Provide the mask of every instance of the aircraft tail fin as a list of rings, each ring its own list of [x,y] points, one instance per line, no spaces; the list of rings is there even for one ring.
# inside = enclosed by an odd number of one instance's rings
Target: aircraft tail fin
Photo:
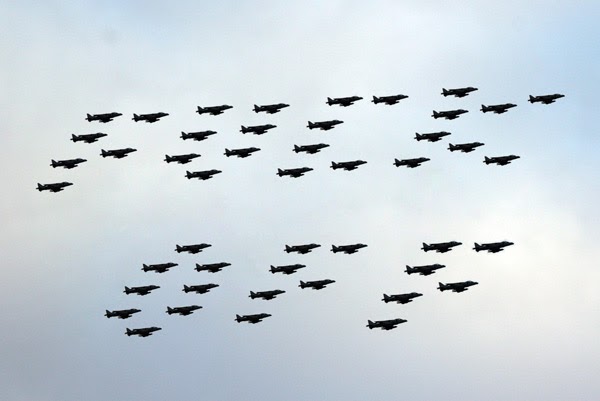
[[[256,298],[256,293],[252,291],[250,291],[250,296],[252,299]]]
[[[490,158],[489,158],[486,156],[484,156],[484,162],[485,164],[489,164],[490,162]]]
[[[332,161],[331,168],[334,169],[338,168],[338,164]]]
[[[126,333],[124,334],[128,334],[126,335],[131,336],[133,334],[131,330],[128,328],[126,328]]]
[[[374,103],[378,103],[379,99],[378,97],[374,96],[373,97],[372,102]]]
[[[332,247],[331,251],[335,253],[339,251],[339,248],[334,245],[332,245]]]
[[[125,288],[124,292],[128,294],[130,291],[131,291],[129,287],[125,286]]]
[[[197,105],[197,110],[196,112],[200,114],[201,112],[202,114],[203,108],[199,106],[198,106]]]
[[[43,189],[42,185],[39,183],[37,183],[37,189],[38,191],[42,191]]]
[[[71,135],[71,139],[73,142],[77,141],[77,136],[74,134]]]
[[[300,279],[300,283],[299,287],[301,288],[305,288],[306,287],[306,283],[301,280]]]
[[[133,116],[133,120],[135,121],[139,121],[140,118],[138,117],[140,116],[134,113]]]
[[[86,120],[87,119],[89,121],[91,121],[92,117],[88,112]]]
[[[478,243],[474,243],[474,247],[473,249],[477,251],[478,253],[480,249],[480,245]]]
[[[247,129],[246,127],[242,125],[241,127],[241,131],[242,133],[246,133]]]
[[[285,251],[289,253],[290,251],[291,253],[291,247],[287,245],[285,245]]]
[[[270,270],[273,275],[275,272],[275,267],[272,265],[270,265]]]
[[[422,135],[418,134],[420,133],[415,133],[415,138],[418,142],[419,141],[423,139]]]
[[[368,320],[368,325],[366,326],[370,329],[372,329],[374,327],[374,323],[370,320]]]
[[[109,317],[110,313],[110,311],[109,310],[105,310],[106,313],[105,314],[106,317]]]
[[[308,126],[309,128],[314,126],[314,123],[310,121],[308,121]]]
[[[529,95],[529,102],[532,103],[533,103],[535,99],[534,99],[532,95]]]
[[[298,153],[300,150],[300,148],[296,145],[294,145],[294,152]]]
[[[443,283],[439,282],[438,283],[438,288],[440,291],[444,291],[445,289],[445,285]]]
[[[283,176],[283,170],[282,170],[278,168],[278,170],[277,175],[282,176]],[[286,247],[287,249],[287,246]]]
[[[433,112],[432,117],[437,118],[439,117],[439,113],[437,111],[433,110]]]
[[[229,149],[225,148],[225,153],[224,153],[227,157],[231,156],[231,151]]]
[[[255,104],[254,105],[254,109],[253,109],[255,113],[258,113],[260,111],[258,106]]]
[[[332,103],[332,99],[329,97],[327,97],[327,103],[330,104]]]
[[[383,301],[387,303],[388,302],[389,302],[390,297],[386,294],[384,292],[383,297]]]
[[[143,265],[142,271],[143,269],[143,271],[147,271],[148,267],[148,265],[144,264]]]
[[[176,252],[180,253],[182,250],[181,246],[177,245],[176,246]]]
[[[191,173],[190,171],[186,171],[186,176],[189,180],[190,179],[192,178]]]
[[[103,149],[101,149],[101,155],[102,157],[106,157],[107,156],[107,152]]]
[[[172,159],[169,155],[165,155],[165,161],[170,162]]]
[[[173,309],[171,307],[167,307],[167,309],[166,313],[171,314],[173,313]]]
[[[236,319],[235,319],[238,323],[242,321],[242,319],[240,315],[236,314]]]
[[[442,90],[442,95],[446,96],[448,95],[448,91],[444,88]]]

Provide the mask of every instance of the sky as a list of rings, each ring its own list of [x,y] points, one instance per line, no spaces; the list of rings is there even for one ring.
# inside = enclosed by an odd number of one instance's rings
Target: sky
[[[164,2],[5,2],[0,5],[0,146],[3,151],[0,178],[6,185],[0,201],[0,255],[4,265],[0,289],[0,400],[396,400],[524,400],[597,400],[600,396],[599,250],[600,148],[596,119],[600,86],[599,3],[592,1],[432,1]],[[441,263],[448,267],[428,277],[404,274],[405,265]],[[513,241],[515,245],[498,254],[475,253],[473,242]],[[461,294],[437,291],[438,282],[474,280],[480,284]],[[416,291],[425,295],[407,305],[383,304],[381,295]],[[421,243],[460,241],[464,244],[445,254],[423,253]],[[132,146],[139,150],[122,160],[100,158],[100,150]],[[437,143],[415,142],[414,133],[448,130],[452,135]],[[302,263],[308,267],[291,276],[271,275],[268,266]],[[292,105],[275,115],[254,114],[252,105],[282,102]],[[163,156],[194,152],[203,155],[186,166],[166,164]],[[175,245],[209,242],[213,246],[198,255],[176,254]],[[367,320],[407,319],[392,331],[366,329]],[[518,106],[501,116],[479,112],[480,105],[510,102]],[[95,144],[71,143],[70,135],[105,131],[109,135]],[[368,243],[368,247],[353,255],[332,254],[331,244]],[[224,171],[209,181],[186,180],[184,172],[215,168]],[[345,123],[328,132],[306,129],[307,121],[339,119]],[[442,88],[473,86],[480,89],[463,99],[440,96]],[[211,129],[219,133],[203,142],[181,141],[179,133]],[[415,169],[393,167],[394,158],[430,157],[431,161]],[[105,309],[139,308],[143,311],[127,320],[106,319]],[[467,155],[447,151],[448,143],[485,142],[484,146]],[[459,108],[470,110],[455,121],[433,120],[430,112]],[[50,161],[79,157],[89,160],[74,170],[51,169]],[[307,255],[285,254],[284,246],[314,242],[323,246]],[[196,107],[230,103],[234,108],[219,116],[197,115]],[[194,272],[194,264],[225,261],[232,265],[216,274]],[[184,294],[182,286],[211,282],[221,285],[206,295]],[[277,124],[265,136],[241,135],[240,125]],[[323,142],[332,145],[315,155],[295,154],[292,146]],[[187,317],[166,315],[166,306],[203,305],[202,309]],[[522,157],[506,167],[484,165],[482,158],[510,154]],[[373,105],[371,97],[403,93],[410,97],[393,106]],[[125,114],[107,124],[85,121],[86,114],[115,111]],[[169,112],[155,125],[131,121],[132,113]],[[225,158],[224,148],[261,147],[248,159]],[[333,171],[330,163],[358,159],[369,162],[353,172]],[[142,273],[141,265],[168,262],[180,264],[166,274]],[[279,288],[287,292],[273,301],[251,300],[248,293]],[[337,280],[323,291],[300,290],[299,280]],[[163,327],[148,339],[124,336],[125,328]],[[528,95],[566,94],[553,105],[528,104]],[[352,107],[327,106],[326,97],[364,96]],[[276,177],[277,168],[314,167],[302,178]],[[123,286],[160,285],[150,296],[124,295]],[[36,183],[74,182],[61,193],[37,192]],[[272,313],[260,324],[235,323],[235,314]]]

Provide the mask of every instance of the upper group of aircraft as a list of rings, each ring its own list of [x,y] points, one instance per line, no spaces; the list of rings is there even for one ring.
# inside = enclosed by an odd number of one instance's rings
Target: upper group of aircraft
[[[368,162],[363,160],[331,162],[331,170],[351,171]],[[128,147],[109,150],[102,149],[100,154],[103,158],[110,157],[121,159],[138,150]],[[393,165],[397,167],[404,166],[410,168],[415,168],[430,160],[427,156],[418,158],[394,159]],[[297,178],[314,169],[310,167],[300,167],[296,168],[278,168],[276,174],[281,177],[287,176]],[[260,113],[275,114],[291,105],[284,103],[262,105],[254,105],[253,112]],[[246,158],[262,149],[255,147],[234,149],[225,149],[224,156],[231,157]],[[165,155],[165,162],[170,163],[186,164],[202,156],[195,153],[176,155]],[[296,153],[316,154],[330,145],[323,143],[294,146],[292,150]],[[343,123],[340,119],[315,122],[308,121],[307,128],[328,131]],[[181,132],[182,140],[202,141],[218,132],[207,130],[195,132]],[[415,140],[420,141],[436,142],[452,133],[445,131],[425,133],[416,133]],[[481,141],[457,144],[449,144],[448,150],[469,153],[484,145]],[[364,98],[358,96],[327,98],[326,104],[347,107]],[[393,105],[409,97],[402,94],[388,96],[373,96],[372,103],[377,104]],[[66,181],[36,185],[38,191],[59,192],[74,184]],[[196,112],[201,114],[219,115],[234,107],[226,104],[206,107],[198,106]],[[212,169],[199,171],[186,171],[185,177],[189,179],[196,178],[202,180],[207,180],[223,171]],[[451,96],[462,98],[479,89],[472,87],[448,89],[443,88],[441,93],[444,97]],[[108,135],[104,132],[78,135],[72,134],[71,141],[76,142],[93,143]],[[521,157],[511,155],[491,157],[485,156],[483,161],[486,165],[493,164],[504,166]],[[480,105],[483,113],[492,112],[501,115],[517,105],[512,103],[490,105]],[[453,120],[468,112],[465,108],[456,110],[433,111],[432,117]],[[54,168],[60,167],[72,169],[88,160],[81,158],[60,160],[52,160],[50,165]],[[528,101],[532,103],[550,104],[565,96],[557,93],[537,96],[530,95]],[[163,112],[144,114],[134,114],[132,119],[136,122],[142,121],[154,123],[170,114]],[[112,112],[100,114],[87,114],[86,120],[107,123],[124,114]],[[261,135],[277,126],[272,124],[253,126],[241,126],[240,132]]]

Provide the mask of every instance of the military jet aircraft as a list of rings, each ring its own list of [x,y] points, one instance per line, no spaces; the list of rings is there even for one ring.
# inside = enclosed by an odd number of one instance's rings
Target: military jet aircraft
[[[432,265],[428,265],[409,267],[411,266],[406,265],[406,270],[404,271],[408,274],[419,273],[420,275],[427,276],[435,273],[435,269],[436,270],[446,267],[445,265],[437,264],[430,264]]]
[[[213,246],[210,244],[203,243],[199,244],[187,245],[179,246],[181,245],[176,245],[176,247],[175,251],[179,253],[183,252],[187,252],[191,254],[196,254],[200,252],[204,249]]]
[[[203,107],[197,106],[197,108],[196,112],[201,115],[207,113],[213,115],[219,115],[223,113],[225,111],[232,108],[234,106],[226,105],[221,105],[219,106],[213,106]]]
[[[492,157],[488,158],[486,155],[484,158],[484,163],[487,165],[492,164],[496,164],[502,166],[509,164],[514,160],[518,159],[521,157],[519,156],[513,155],[510,155],[506,156]]]
[[[247,148],[243,148],[228,150],[230,149],[225,149],[225,153],[224,154],[228,157],[232,156],[236,156],[239,158],[245,158],[251,156],[252,154],[253,153],[262,150],[259,148],[254,147],[251,147]]]
[[[255,104],[253,109],[255,113],[264,112],[268,113],[269,114],[274,114],[279,112],[284,108],[289,107],[289,104],[281,103],[276,103],[278,104],[263,105],[259,106]]]
[[[529,95],[529,97],[528,101],[533,104],[534,103],[539,102],[545,104],[549,104],[553,103],[558,99],[563,97],[566,95],[560,94],[553,94],[549,95],[545,95],[535,96]]]
[[[382,301],[386,302],[384,303],[394,302],[402,304],[410,303],[415,298],[422,296],[423,294],[415,292],[411,292],[413,293],[408,293],[391,295],[383,294],[383,298]]]
[[[175,313],[179,314],[182,316],[187,316],[193,313],[194,311],[202,308],[202,306],[195,305],[192,305],[188,306],[176,307],[170,308],[172,307],[167,307],[167,311],[165,312],[171,315]]]
[[[401,160],[395,159],[394,160],[394,165],[397,167],[403,166],[407,166],[409,168],[415,168],[420,166],[421,164],[430,160],[429,158],[421,157],[420,158],[406,159]]]
[[[307,172],[311,171],[314,169],[307,167],[300,167],[302,168],[282,169],[278,169],[277,175],[281,177],[285,176],[289,176],[293,178],[297,178],[302,176]]]
[[[190,286],[184,285],[182,291],[186,293],[192,292],[196,292],[197,294],[201,294],[208,293],[210,290],[220,286],[217,284],[210,283],[208,284],[198,285],[194,285]]]
[[[481,111],[484,113],[488,112],[492,112],[497,114],[501,114],[507,112],[508,110],[509,109],[517,106],[516,104],[506,103],[507,104],[502,104],[486,106],[482,104],[481,107]]]
[[[109,157],[113,157],[117,159],[119,159],[127,157],[129,153],[136,152],[137,150],[138,149],[128,148],[124,148],[105,151],[107,150],[102,149],[100,155],[104,158]]]
[[[515,244],[512,242],[507,241],[503,241],[501,242],[489,243],[477,244],[479,243],[474,243],[474,247],[473,249],[477,251],[475,252],[483,251],[487,251],[490,253],[497,253],[503,251],[505,247],[510,246]]]
[[[179,264],[170,262],[168,263],[149,265],[143,264],[143,266],[142,270],[145,272],[154,271],[157,273],[163,273],[167,271],[171,268],[177,266]]]
[[[191,154],[187,154],[177,155],[173,156],[165,155],[165,162],[169,163],[173,162],[177,162],[179,164],[186,164],[190,162],[194,159],[200,157],[201,157],[201,155],[193,153],[189,153]]]
[[[217,131],[207,130],[206,131],[192,132],[186,133],[182,131],[181,133],[181,137],[183,140],[192,139],[196,141],[201,141],[207,139],[208,137],[209,136],[217,134]]]
[[[341,106],[343,107],[347,107],[354,104],[357,100],[362,100],[363,98],[359,96],[350,96],[352,97],[330,98],[328,97],[326,103],[331,106],[336,104]]]
[[[138,115],[134,113],[132,121],[133,120],[136,122],[140,121],[144,121],[148,123],[154,123],[158,121],[162,118],[169,115],[168,113],[160,112],[157,113],[143,114]]]
[[[37,190],[41,192],[42,191],[47,190],[54,193],[62,191],[65,187],[73,185],[73,183],[67,182],[61,182],[57,183],[41,184],[39,182],[37,185]]]
[[[448,150],[452,152],[456,151],[460,151],[464,153],[468,153],[474,151],[477,147],[484,146],[484,144],[479,142],[474,142],[470,143],[466,143],[453,145],[450,142]]]
[[[454,292],[459,293],[468,290],[468,287],[473,286],[478,284],[477,282],[471,281],[464,281],[466,282],[462,282],[450,283],[444,284],[440,282],[439,283],[438,289],[441,291],[450,290]]]
[[[161,328],[157,327],[147,327],[145,328],[131,329],[127,328],[125,334],[129,336],[133,335],[137,335],[141,337],[147,337],[153,334],[153,332],[157,331],[162,330]]]
[[[368,245],[360,243],[355,244],[347,245],[342,245],[338,246],[332,245],[332,247],[331,251],[334,253],[342,252],[346,254],[352,254],[357,252],[362,248],[368,247],[366,246]]]
[[[114,317],[118,317],[120,319],[125,319],[129,318],[134,314],[142,311],[138,309],[126,309],[124,310],[116,310],[112,311],[106,310],[105,316],[108,318]]]
[[[224,267],[228,267],[232,264],[225,262],[218,262],[220,263],[204,264],[200,264],[196,263],[196,267],[195,270],[199,272],[202,271],[207,271],[213,273],[215,273],[221,271]]]
[[[141,296],[147,295],[152,291],[156,289],[159,289],[161,287],[154,285],[147,285],[149,286],[132,287],[130,288],[126,286],[125,287],[124,293],[127,294],[133,294],[133,293],[137,294]]]
[[[249,297],[253,299],[260,298],[264,299],[265,300],[271,300],[275,298],[279,295],[285,293],[286,291],[281,290],[277,289],[277,290],[264,291],[260,292],[256,292],[250,291],[250,293]]]
[[[273,315],[265,313],[261,313],[259,314],[247,315],[243,315],[241,316],[236,314],[236,318],[235,320],[239,323],[245,321],[249,322],[247,323],[255,324],[260,322],[264,319]]]
[[[115,118],[122,115],[121,113],[113,112],[109,113],[101,114],[92,114],[94,115],[87,114],[86,120],[90,122],[93,121],[98,121],[102,123],[106,123],[111,121]]]
[[[247,127],[242,125],[240,130],[243,134],[248,133],[252,133],[256,135],[260,135],[264,134],[269,130],[278,126],[270,124],[266,124],[264,125],[253,126],[249,126]]]
[[[441,94],[445,97],[450,96],[454,96],[460,98],[464,97],[469,95],[470,92],[477,91],[478,89],[479,88],[469,87],[463,87],[465,88],[447,89],[443,88]]]
[[[460,242],[455,241],[451,241],[449,242],[439,243],[435,243],[429,244],[423,243],[421,249],[425,251],[426,252],[431,251],[435,251],[439,253],[444,253],[450,251],[452,247],[458,246],[463,244]]]
[[[330,167],[335,170],[339,169],[343,169],[347,171],[351,171],[356,169],[361,165],[365,164],[368,162],[361,160],[354,160],[356,161],[338,162],[337,163],[332,161],[332,163]]]
[[[399,324],[407,322],[407,320],[398,318],[398,319],[387,320],[375,321],[368,320],[368,325],[366,326],[370,329],[376,328],[380,328],[383,330],[391,330],[396,328]]]
[[[324,280],[311,281],[303,282],[305,281],[300,281],[300,283],[299,287],[303,289],[306,288],[311,288],[315,290],[320,290],[324,288],[328,285],[336,282],[335,281],[335,280],[326,279]]]
[[[386,96],[376,97],[378,96],[373,96],[372,102],[375,104],[383,103],[387,105],[392,105],[397,104],[400,100],[408,98],[408,96],[400,94],[398,95]]]
[[[426,133],[422,134],[416,133],[415,139],[418,141],[425,140],[429,141],[430,142],[435,142],[440,141],[443,137],[451,135],[451,133],[450,132],[442,131],[438,131],[440,132]]]
[[[186,170],[186,177],[189,179],[193,178],[197,178],[201,180],[206,180],[210,179],[215,175],[221,173],[222,171],[214,169],[210,170],[200,171],[191,172]]]
[[[297,153],[301,152],[305,152],[308,154],[314,154],[320,152],[320,150],[330,146],[330,145],[322,143],[318,143],[320,144],[304,145],[300,146],[294,145],[294,147],[293,151]]]
[[[300,254],[305,254],[309,253],[314,249],[320,247],[321,245],[313,243],[310,244],[296,245],[289,246],[285,244],[285,252],[288,253],[292,252],[296,252]]]
[[[74,159],[62,160],[57,161],[53,160],[51,160],[51,166],[54,168],[59,167],[63,167],[66,169],[71,169],[77,167],[78,165],[79,164],[87,161],[86,159],[78,158]]]
[[[314,122],[308,121],[308,125],[307,127],[312,130],[317,128],[325,131],[333,129],[335,126],[343,123],[343,121],[339,120],[330,120],[328,121]]]
[[[458,110],[454,110],[442,111],[438,112],[434,110],[432,116],[434,119],[443,118],[448,119],[446,120],[451,120],[459,118],[462,114],[468,113],[468,110],[462,109],[456,109]]]
[[[95,142],[100,138],[107,136],[107,134],[101,133],[94,133],[90,134],[86,134],[78,135],[72,134],[71,139],[71,141],[76,142],[83,141],[81,142],[89,143],[93,143]]]
[[[271,273],[274,274],[278,272],[288,275],[295,273],[300,269],[306,267],[305,265],[299,264],[292,264],[294,265],[289,265],[275,266],[271,265],[270,268]]]

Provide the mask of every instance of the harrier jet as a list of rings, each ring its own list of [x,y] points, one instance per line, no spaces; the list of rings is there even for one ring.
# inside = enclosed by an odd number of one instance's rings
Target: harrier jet
[[[384,303],[394,302],[402,304],[410,303],[415,298],[422,296],[423,294],[415,292],[411,292],[413,293],[398,294],[392,295],[383,294],[383,298],[382,301],[386,302]]]
[[[71,169],[77,167],[78,165],[79,164],[87,161],[86,159],[78,158],[74,159],[62,160],[57,161],[53,160],[51,160],[51,166],[54,168],[59,167],[63,167],[66,169]]]
[[[176,245],[176,247],[175,251],[179,253],[183,252],[187,252],[191,254],[196,254],[200,252],[204,249],[213,246],[210,244],[203,243],[199,244],[187,245],[179,246],[181,245]]]
[[[271,314],[263,313],[259,314],[247,315],[243,315],[241,316],[236,314],[236,318],[235,320],[239,323],[245,321],[254,324],[261,322],[264,319],[268,317],[273,316]]]
[[[354,160],[356,161],[339,162],[337,163],[332,161],[332,163],[330,167],[335,170],[339,169],[343,169],[347,171],[351,171],[356,169],[361,165],[365,164],[368,162],[361,160]]]
[[[292,264],[294,265],[289,265],[275,266],[271,265],[270,270],[272,274],[279,272],[288,275],[295,273],[300,269],[306,267],[305,265],[299,264]]]
[[[250,291],[250,293],[249,297],[253,299],[260,298],[264,299],[265,300],[271,300],[275,298],[279,295],[285,293],[285,291],[277,289],[277,290],[264,291],[260,292],[256,292]]]
[[[481,111],[484,113],[489,112],[493,112],[497,114],[501,114],[507,112],[508,110],[509,109],[518,106],[515,104],[508,103],[506,104],[502,104],[486,106],[482,104],[481,107]]]
[[[481,251],[487,251],[490,253],[497,253],[503,251],[505,247],[510,246],[515,244],[512,242],[507,241],[503,241],[501,242],[489,243],[477,244],[479,243],[474,243],[474,248],[472,248],[478,252]]]
[[[192,314],[194,311],[202,308],[202,306],[195,305],[192,305],[188,306],[176,307],[170,308],[172,307],[167,307],[167,309],[166,314],[167,312],[170,316],[171,315],[175,313],[179,314],[182,316],[186,316]]]
[[[435,251],[439,253],[444,253],[450,251],[452,247],[458,246],[463,244],[461,242],[451,241],[450,242],[438,243],[427,244],[425,243],[421,244],[423,245],[421,249],[425,251],[426,252],[431,251]]]
[[[435,119],[442,118],[449,120],[457,119],[462,114],[468,113],[468,110],[462,109],[456,109],[458,110],[454,110],[442,111],[438,112],[434,110],[433,111],[432,117]]]
[[[179,164],[186,164],[190,162],[194,159],[200,157],[201,157],[201,155],[193,153],[188,154],[178,155],[173,156],[165,155],[165,160],[167,163],[176,162]]]
[[[209,136],[217,134],[217,132],[209,130],[205,131],[193,132],[186,133],[182,131],[181,133],[181,137],[183,140],[192,139],[196,141],[201,141],[207,139],[208,137]]]
[[[566,95],[560,94],[553,94],[549,95],[545,95],[535,96],[529,95],[529,99],[528,101],[533,104],[534,103],[539,102],[545,104],[549,104],[553,103],[558,99],[563,97]]]
[[[131,329],[127,328],[125,333],[129,336],[133,335],[137,335],[141,337],[147,337],[153,334],[153,332],[157,331],[162,330],[161,328],[157,327],[147,327],[145,328]]]
[[[471,281],[464,281],[466,282],[462,282],[450,283],[444,284],[440,282],[439,283],[438,289],[441,291],[450,290],[454,292],[459,293],[468,290],[468,287],[473,286],[478,284],[477,282]]]
[[[133,120],[137,122],[140,121],[145,121],[148,123],[154,123],[160,120],[161,118],[169,115],[168,113],[160,112],[156,113],[144,114],[136,115],[138,114],[133,114]]]
[[[294,145],[294,147],[293,151],[297,153],[302,152],[304,152],[308,154],[314,154],[320,152],[320,150],[330,146],[330,145],[322,143],[318,143],[320,144],[305,145],[301,146]]]
[[[177,266],[179,264],[170,262],[168,263],[149,265],[143,264],[143,266],[142,270],[145,272],[154,271],[157,273],[163,273],[167,271],[171,268]]]
[[[105,151],[107,150],[102,149],[100,155],[104,158],[109,157],[113,157],[117,159],[119,159],[127,157],[129,153],[135,152],[138,150],[131,148],[125,148]]]
[[[429,158],[421,157],[420,158],[406,159],[401,160],[395,159],[394,164],[397,167],[403,166],[407,166],[409,168],[415,168],[420,166],[421,164],[430,160]]]
[[[112,113],[98,114],[92,114],[94,115],[87,114],[86,120],[90,122],[93,121],[98,121],[102,123],[106,123],[111,121],[115,118],[122,115],[121,113],[113,112]]]
[[[478,89],[479,88],[470,87],[466,87],[464,88],[448,89],[443,88],[443,90],[441,94],[445,97],[450,96],[454,96],[460,98],[464,97],[469,95],[470,92],[477,91]]]
[[[260,135],[264,134],[269,130],[276,127],[276,125],[269,124],[265,124],[265,125],[252,126],[248,126],[248,127],[242,125],[240,130],[243,134],[248,133],[252,133],[256,135]]]
[[[278,104],[263,105],[259,106],[255,104],[253,109],[255,113],[264,112],[268,113],[269,114],[273,114],[277,113],[283,109],[284,108],[289,107],[289,104],[281,103],[276,103]]]
[[[58,183],[40,184],[39,182],[37,185],[37,190],[41,192],[42,191],[47,190],[51,192],[58,192],[62,191],[65,187],[73,185],[73,183],[67,182],[60,182]]]
[[[97,141],[100,138],[107,136],[107,134],[101,133],[94,133],[90,134],[86,134],[78,135],[72,134],[71,139],[74,142],[82,141],[86,143],[93,143]]]
[[[354,102],[359,101],[357,100],[362,100],[363,98],[359,96],[350,96],[352,97],[330,98],[328,97],[326,103],[331,106],[336,104],[341,106],[343,107],[347,107],[354,104]]]
[[[210,179],[215,175],[221,173],[222,171],[214,169],[210,170],[200,171],[191,172],[186,170],[186,177],[189,179],[193,178],[197,178],[201,180],[206,180]]]
[[[324,280],[311,281],[303,282],[305,281],[300,281],[300,283],[299,287],[303,289],[306,288],[311,288],[315,290],[320,290],[324,288],[328,285],[336,282],[335,281],[335,280],[326,279]]]
[[[464,153],[468,153],[473,151],[478,147],[482,146],[485,144],[478,142],[474,142],[470,143],[466,143],[453,145],[450,142],[448,150],[452,152],[456,151],[460,151]]]
[[[376,97],[378,96],[373,96],[372,102],[375,104],[383,103],[387,105],[392,105],[397,104],[400,100],[404,99],[409,97],[408,96],[400,94],[398,95],[386,96]]]
[[[376,328],[380,328],[383,330],[391,330],[396,328],[399,324],[407,322],[407,320],[398,318],[398,319],[387,320],[375,321],[368,320],[368,325],[366,326],[370,329]]]
[[[352,254],[357,252],[362,248],[367,247],[367,245],[366,244],[358,243],[359,244],[343,245],[338,246],[332,245],[331,251],[334,253],[342,252],[346,254]]]
[[[133,293],[137,294],[141,296],[147,295],[152,291],[156,289],[159,289],[161,287],[154,285],[147,285],[149,286],[132,287],[130,288],[126,286],[125,287],[124,293],[127,294],[133,294]]]
[[[484,163],[487,165],[492,164],[496,164],[502,166],[509,164],[514,160],[521,158],[519,157],[521,156],[511,155],[507,155],[509,156],[490,157],[489,159],[486,155],[486,157],[484,157]]]
[[[208,293],[210,290],[220,286],[217,284],[210,283],[208,284],[198,285],[194,285],[190,286],[184,285],[182,291],[186,293],[193,292],[200,294]]]
[[[308,121],[308,126],[306,126],[310,129],[316,129],[316,128],[327,131],[333,129],[335,126],[343,123],[343,121],[339,120],[331,120],[327,121],[315,122]]]
[[[293,178],[297,178],[302,176],[307,172],[311,171],[314,169],[307,167],[301,167],[303,168],[282,169],[278,169],[277,175],[281,177],[285,176],[289,176]]]
[[[425,140],[429,141],[430,142],[435,142],[440,141],[443,137],[451,135],[451,132],[441,131],[440,132],[426,133],[422,134],[416,133],[415,139],[418,141]]]
[[[310,244],[296,245],[291,246],[285,245],[285,252],[288,253],[292,252],[296,252],[300,254],[306,254],[310,252],[314,249],[320,247],[321,245],[313,243]]]
[[[236,156],[239,158],[245,158],[251,156],[252,154],[253,153],[262,150],[259,148],[254,147],[251,147],[247,148],[243,148],[228,150],[230,149],[225,149],[225,153],[224,154],[228,157],[232,156]]]
[[[445,265],[437,264],[430,264],[432,265],[428,265],[409,267],[411,266],[406,265],[406,270],[404,271],[408,274],[419,273],[420,275],[427,276],[435,273],[435,270],[437,270],[445,267]]]
[[[223,113],[225,111],[232,108],[234,106],[226,105],[221,105],[219,106],[213,106],[203,107],[197,106],[197,108],[196,112],[201,115],[207,113],[213,115],[219,115]]]
[[[199,272],[202,271],[207,271],[213,273],[215,273],[221,271],[224,267],[228,267],[232,264],[225,262],[218,262],[220,263],[206,264],[200,264],[196,263],[196,267],[195,270]]]
[[[120,319],[125,319],[129,318],[134,314],[142,311],[138,309],[126,309],[124,310],[116,310],[112,311],[106,310],[105,316],[108,318],[114,317],[118,317]]]

